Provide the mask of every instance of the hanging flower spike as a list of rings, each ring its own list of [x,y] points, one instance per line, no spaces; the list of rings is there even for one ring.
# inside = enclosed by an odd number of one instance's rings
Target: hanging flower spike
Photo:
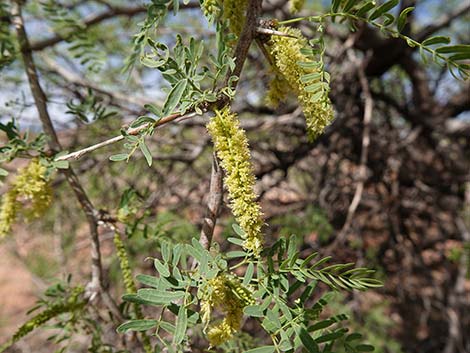
[[[0,237],[6,236],[11,230],[11,228],[20,212],[29,220],[40,217],[48,208],[52,199],[52,191],[46,177],[47,168],[41,164],[38,159],[33,159],[25,168],[21,169],[8,192],[4,195],[0,209]],[[23,207],[24,201],[27,204]]]
[[[292,89],[290,88],[289,84],[282,75],[276,72],[272,72],[274,76],[269,83],[269,88],[266,97],[266,102],[269,107],[276,109],[282,101],[284,101]]]
[[[240,126],[239,121],[236,115],[230,112],[230,108],[228,106],[220,110],[216,110],[215,115],[208,124],[207,128],[212,138],[215,150],[221,161],[221,165],[225,172],[225,176],[224,181],[228,191],[231,209],[238,223],[245,233],[244,238],[244,247],[258,257],[262,249],[263,240],[261,230],[263,223],[262,214],[260,206],[256,201],[257,197],[254,191],[255,179],[248,143],[245,132]]]
[[[201,318],[205,326],[204,330],[207,334],[208,339],[211,346],[217,346],[232,338],[233,335],[241,329],[241,322],[243,315],[243,307],[255,303],[248,289],[243,286],[238,278],[233,276],[228,276],[225,274],[220,274],[212,279],[208,280],[203,289],[201,304]],[[218,324],[210,326],[212,309],[219,308],[225,315],[224,319]]]
[[[49,206],[52,200],[52,191],[46,176],[47,168],[43,165],[42,165],[38,159],[33,159],[23,171],[19,174],[14,182],[13,186],[17,191],[19,198],[24,198],[24,200],[31,203],[27,207],[23,209],[23,212],[29,220],[42,216]]]
[[[209,21],[213,21],[214,19],[219,17],[221,10],[221,0],[203,0],[201,7],[204,14]]]
[[[229,22],[229,27],[230,31],[238,37],[242,30],[246,18],[245,13],[247,8],[248,0],[223,0],[223,19]]]
[[[113,239],[116,249],[116,251],[122,275],[125,288],[127,293],[131,294],[137,292],[137,289],[135,285],[133,277],[131,268],[129,262],[129,260],[125,246],[121,238],[120,233],[116,232]]]
[[[302,82],[301,78],[303,75],[310,74],[321,73],[318,69],[298,65],[299,62],[307,63],[313,61],[302,53],[301,49],[307,46],[307,39],[303,37],[300,30],[288,27],[280,27],[278,30],[289,35],[289,37],[272,35],[268,44],[268,49],[274,61],[275,69],[284,79],[297,96],[300,104],[302,106],[306,121],[308,135],[310,140],[314,140],[333,119],[333,112],[330,101],[326,93],[318,97],[317,92],[308,92],[305,88],[313,83]],[[273,96],[280,95],[271,92],[268,97]],[[280,86],[277,82],[273,87]]]
[[[10,233],[12,227],[15,222],[20,205],[17,201],[17,191],[12,188],[3,195],[2,202],[0,209],[0,239],[4,237]]]

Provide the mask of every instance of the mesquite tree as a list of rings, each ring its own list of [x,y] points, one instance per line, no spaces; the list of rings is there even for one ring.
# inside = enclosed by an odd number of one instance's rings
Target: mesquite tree
[[[286,20],[270,17],[284,2],[265,3],[260,0],[206,0],[202,1],[154,0],[141,7],[125,7],[117,1],[102,2],[107,10],[95,16],[80,17],[80,2],[63,3],[56,1],[26,2],[18,0],[1,2],[1,63],[3,72],[24,70],[43,133],[31,137],[18,128],[14,120],[0,124],[6,137],[1,156],[3,164],[19,158],[30,160],[9,179],[0,210],[0,236],[7,237],[16,221],[41,217],[54,200],[52,186],[55,179],[61,178],[68,183],[85,215],[89,226],[91,278],[87,284],[72,284],[71,280],[49,288],[33,315],[0,350],[5,351],[28,333],[54,320],[61,331],[52,337],[64,350],[71,349],[74,335],[92,336],[88,349],[93,352],[136,351],[155,352],[211,351],[284,352],[331,352],[343,349],[347,352],[365,352],[374,350],[358,333],[348,331],[347,315],[327,311],[330,291],[318,297],[323,284],[334,290],[364,290],[382,286],[370,270],[350,263],[330,265],[331,259],[312,250],[305,256],[298,251],[299,242],[295,235],[274,240],[265,238],[266,220],[259,202],[249,140],[237,114],[236,104],[240,87],[244,84],[244,70],[250,55],[259,55],[269,80],[266,92],[253,91],[243,99],[264,100],[269,110],[281,109],[286,102],[294,101],[304,119],[302,126],[309,143],[314,143],[335,119],[335,108],[330,98],[330,66],[343,55],[351,58],[363,96],[364,131],[370,122],[373,105],[366,64],[371,52],[360,55],[353,49],[360,36],[353,35],[333,58],[328,53],[331,31],[342,31],[345,35],[377,30],[383,37],[399,41],[420,54],[423,60],[446,66],[443,74],[458,80],[468,80],[470,53],[469,45],[455,44],[446,36],[415,38],[409,35],[408,17],[412,15],[413,7],[398,6],[399,0],[382,2],[353,0],[331,2],[331,6],[319,12],[304,7],[305,1],[289,0],[290,17]],[[204,122],[214,150],[207,207],[199,237],[184,243],[161,242],[159,254],[152,259],[156,273],[134,275],[126,248],[134,239],[126,237],[132,227],[145,227],[145,218],[138,216],[146,206],[136,203],[133,192],[125,191],[117,209],[103,211],[94,205],[74,170],[79,158],[109,145],[122,143],[116,153],[109,155],[108,163],[131,164],[141,155],[151,168],[155,159],[149,142],[159,144],[159,131],[163,126],[199,119]],[[71,152],[64,150],[55,127],[38,60],[52,71],[87,89],[78,103],[72,99],[66,105],[66,113],[86,122],[114,119],[119,114],[99,98],[97,93],[138,106],[139,116],[121,127],[119,135]],[[130,54],[116,66],[122,66],[121,75],[131,80],[134,71],[147,67],[150,76],[164,92],[153,101],[132,100],[124,94],[115,94],[92,79],[103,73],[116,75],[118,71],[107,62],[116,60],[113,56],[113,33],[93,32],[90,27],[104,18],[118,15],[131,16],[135,13],[146,13],[132,41]],[[99,240],[100,228],[112,232],[125,292],[122,297],[115,297],[107,284]],[[67,42],[65,61],[83,67],[87,78],[74,77],[47,56],[36,57],[34,52],[62,41]],[[214,230],[222,207],[224,186],[235,224],[226,245],[213,241]],[[37,15],[46,20],[54,35],[32,42],[29,36],[37,24],[28,25]],[[160,33],[161,23],[185,21],[182,33]],[[353,200],[345,225],[350,223],[357,205]],[[364,138],[361,161],[367,158],[368,138]],[[108,56],[98,48],[100,43],[110,51]],[[9,178],[6,168],[0,170],[3,177]],[[194,22],[188,20],[189,10]]]

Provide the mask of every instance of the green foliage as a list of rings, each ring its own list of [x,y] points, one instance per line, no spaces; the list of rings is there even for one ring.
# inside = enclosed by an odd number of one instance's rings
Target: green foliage
[[[385,302],[366,304],[367,309],[362,311],[361,315],[354,314],[351,307],[345,299],[345,295],[337,294],[334,299],[330,302],[330,310],[337,312],[342,312],[346,314],[351,318],[349,326],[355,331],[363,333],[365,339],[373,345],[376,353],[400,353],[402,350],[398,341],[390,336],[389,331],[396,323],[391,318],[389,312],[390,311],[389,304]],[[345,346],[338,348],[337,353],[349,353]]]
[[[140,31],[134,35],[132,54],[127,58],[125,66],[123,70],[125,72],[130,71],[135,65],[137,61],[144,53],[145,47],[151,43],[152,32],[157,30],[159,25],[165,18],[172,6],[174,13],[177,13],[179,9],[179,0],[152,0],[147,9],[147,15],[145,20],[141,25]],[[187,3],[187,0],[184,1]]]
[[[189,244],[171,247],[167,244],[162,244],[161,259],[154,259],[155,266],[158,276],[139,275],[136,279],[147,287],[137,291],[137,295],[126,295],[122,298],[132,303],[161,307],[163,311],[160,320],[134,321],[126,322],[118,328],[119,332],[130,330],[145,330],[152,329],[162,345],[174,352],[184,348],[185,335],[182,328],[203,327],[212,310],[212,304],[207,304],[207,290],[224,291],[224,284],[218,280],[222,276],[228,276],[252,293],[254,302],[243,303],[244,315],[260,322],[266,334],[272,341],[272,345],[256,349],[269,351],[279,350],[292,352],[301,347],[310,350],[330,352],[338,339],[345,338],[351,352],[369,351],[370,346],[350,342],[357,336],[347,335],[347,329],[342,328],[342,322],[348,318],[344,315],[335,316],[324,320],[319,320],[320,315],[331,296],[326,294],[320,300],[314,300],[315,289],[320,281],[334,289],[361,290],[381,286],[380,282],[369,277],[372,271],[361,269],[351,269],[352,264],[323,266],[330,258],[321,259],[312,264],[318,254],[314,253],[304,259],[299,258],[295,237],[287,239],[283,237],[271,247],[264,250],[261,258],[254,258],[241,249],[224,254],[218,252],[215,246],[209,250],[204,249],[195,239]],[[243,244],[243,238],[233,237],[227,240],[239,246]],[[234,298],[240,295],[237,286],[230,285],[226,290],[233,291]],[[233,273],[234,269],[244,267],[244,275],[240,277]],[[231,305],[234,299],[226,299],[220,310],[226,312],[225,305]],[[173,313],[174,321],[168,321],[166,313]],[[193,256],[198,265],[194,268],[190,260]],[[234,227],[235,231],[240,235],[242,229]],[[233,334],[228,334],[225,339],[230,339]],[[211,330],[206,332],[211,337]]]
[[[30,312],[34,312],[42,308],[41,312],[35,315],[19,328],[10,340],[0,346],[0,352],[4,352],[15,343],[32,331],[43,326],[52,319],[56,319],[57,323],[56,327],[61,329],[60,333],[50,337],[51,340],[57,343],[70,339],[71,335],[76,332],[79,319],[83,312],[86,302],[83,298],[84,289],[80,286],[74,287],[70,287],[70,277],[67,283],[59,283],[48,288],[45,293],[45,298],[39,300],[37,304]],[[65,317],[61,316],[68,315]]]
[[[391,13],[399,4],[400,0],[391,0],[377,5],[375,1],[363,0],[333,0],[330,11],[321,15],[296,18],[289,20],[280,22],[280,24],[286,24],[306,20],[319,24],[319,28],[322,27],[326,19],[331,18],[333,23],[338,16],[348,21],[350,28],[354,31],[358,22],[362,22],[377,28],[384,35],[403,39],[409,46],[418,48],[422,58],[426,64],[429,56],[436,64],[445,64],[453,76],[465,80],[470,77],[470,64],[467,63],[470,58],[470,45],[462,44],[452,45],[449,37],[441,36],[436,36],[425,40],[421,43],[411,38],[403,33],[407,22],[407,18],[414,8],[409,7],[402,10],[397,17]]]
[[[40,3],[46,16],[52,23],[52,29],[69,43],[68,49],[72,56],[82,65],[90,71],[95,73],[100,71],[106,60],[104,54],[97,49],[95,39],[90,36],[84,23],[79,15],[65,8],[55,0],[47,0]]]
[[[73,100],[69,101],[66,106],[69,109],[65,112],[76,117],[85,123],[91,123],[95,121],[100,119],[104,119],[113,117],[117,115],[117,111],[110,110],[102,103],[102,99],[94,94],[94,92],[90,89],[88,89],[87,95],[81,100],[77,103]]]
[[[280,232],[281,236],[286,236],[290,234],[306,234],[307,236],[313,233],[317,234],[320,243],[325,243],[333,234],[333,227],[329,222],[324,212],[320,209],[309,205],[301,215],[297,214],[288,214],[277,217],[271,221],[271,225],[276,225],[281,227]]]
[[[162,108],[152,107],[156,111],[156,115],[161,117],[176,113],[183,114],[193,108],[198,107],[201,114],[200,106],[202,102],[208,103],[216,101],[217,97],[215,93],[210,89],[204,90],[200,82],[205,78],[209,70],[206,66],[199,69],[199,64],[203,55],[204,48],[201,41],[197,41],[191,37],[188,44],[184,43],[182,37],[178,35],[176,38],[176,43],[171,54],[168,47],[162,43],[156,42],[149,38],[147,42],[151,51],[141,56],[141,60],[142,64],[148,67],[157,69],[161,72],[163,77],[170,85],[170,89],[166,100]]]
[[[0,130],[5,133],[7,139],[7,143],[0,145],[0,163],[7,163],[19,157],[30,157],[41,152],[44,148],[47,142],[45,134],[39,134],[31,140],[28,132],[21,133],[13,119],[5,124],[0,122]],[[1,168],[0,169],[0,176],[3,177],[9,174],[7,171]]]

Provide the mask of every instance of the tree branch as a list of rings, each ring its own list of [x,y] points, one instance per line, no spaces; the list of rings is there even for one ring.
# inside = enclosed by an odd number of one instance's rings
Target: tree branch
[[[257,30],[261,13],[262,0],[250,0],[247,7],[246,18],[245,23],[236,46],[234,54],[236,67],[227,75],[225,82],[225,86],[227,86],[231,76],[235,76],[240,77],[244,64],[248,55],[248,52],[251,45],[257,34]],[[235,89],[239,81],[234,81],[231,88]]]
[[[207,206],[206,215],[203,220],[203,224],[199,241],[204,248],[209,249],[212,239],[218,216],[219,216],[223,198],[223,173],[218,161],[216,154],[214,152],[212,163],[212,168],[209,194],[209,198]]]
[[[147,6],[141,5],[142,6],[131,7],[113,6],[102,12],[97,14],[92,15],[83,21],[85,28],[87,29],[104,21],[104,20],[111,19],[117,16],[123,16],[132,17],[139,14],[147,12]],[[67,39],[58,34],[56,34],[48,38],[32,43],[30,47],[32,51],[39,51],[59,43]],[[185,4],[180,5],[180,9],[189,9],[196,8],[200,6],[198,2],[194,2],[184,5]]]
[[[337,237],[338,241],[343,241],[352,223],[354,215],[360,203],[364,188],[364,184],[367,177],[367,171],[368,151],[370,143],[370,124],[372,119],[373,107],[373,100],[367,78],[365,72],[364,65],[367,61],[366,59],[362,64],[355,55],[352,59],[356,63],[358,70],[358,75],[365,101],[364,109],[363,124],[362,149],[361,148],[360,162],[358,176],[358,181],[354,195],[348,210],[347,217],[342,229]],[[353,56],[352,51],[349,51]]]
[[[85,214],[90,228],[91,252],[91,258],[92,262],[91,269],[92,277],[88,287],[89,291],[89,299],[93,300],[96,295],[100,294],[111,312],[117,317],[121,316],[120,312],[116,305],[108,293],[104,284],[104,280],[98,232],[98,212],[93,206],[85,192],[72,168],[61,170],[67,181],[71,187]],[[49,146],[52,151],[56,153],[61,150],[61,146],[54,128],[48,111],[45,94],[40,84],[28,39],[24,26],[24,23],[21,12],[22,0],[14,0],[12,8],[12,18],[18,37],[21,53],[29,83],[41,123],[46,134],[49,138]]]

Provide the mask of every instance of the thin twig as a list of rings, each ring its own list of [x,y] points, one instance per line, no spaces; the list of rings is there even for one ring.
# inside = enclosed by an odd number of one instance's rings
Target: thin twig
[[[273,35],[298,39],[298,37],[293,35],[289,34],[279,31],[267,28],[259,27],[258,28],[257,26],[256,31],[261,34]]]
[[[155,103],[152,99],[144,97],[142,98],[131,96],[125,93],[119,92],[115,90],[109,90],[105,89],[100,85],[80,76],[73,72],[68,70],[64,67],[60,65],[54,60],[47,55],[41,53],[40,57],[45,63],[50,71],[56,74],[61,77],[69,83],[91,89],[96,92],[100,93],[111,98],[112,101],[117,102],[123,102],[134,105],[141,106],[151,103]]]
[[[372,119],[373,105],[373,101],[369,85],[364,68],[364,64],[368,60],[361,61],[349,50],[350,55],[357,66],[359,79],[364,97],[365,102],[364,106],[363,127],[362,145],[358,175],[358,181],[354,195],[348,210],[347,217],[342,229],[337,237],[338,241],[343,241],[351,225],[355,213],[361,201],[364,188],[364,184],[367,177],[367,171],[368,151],[370,143],[370,124]]]
[[[71,160],[77,160],[87,153],[92,152],[98,149],[118,142],[123,140],[126,137],[122,134],[93,145],[68,154],[66,154],[56,158],[56,161]],[[158,127],[175,120],[179,118],[190,118],[195,116],[198,114],[191,112],[183,116],[179,113],[172,114],[161,119],[154,124],[154,127]],[[125,132],[129,135],[136,135],[140,132],[150,127],[151,123],[147,123],[135,128],[130,128]]]

